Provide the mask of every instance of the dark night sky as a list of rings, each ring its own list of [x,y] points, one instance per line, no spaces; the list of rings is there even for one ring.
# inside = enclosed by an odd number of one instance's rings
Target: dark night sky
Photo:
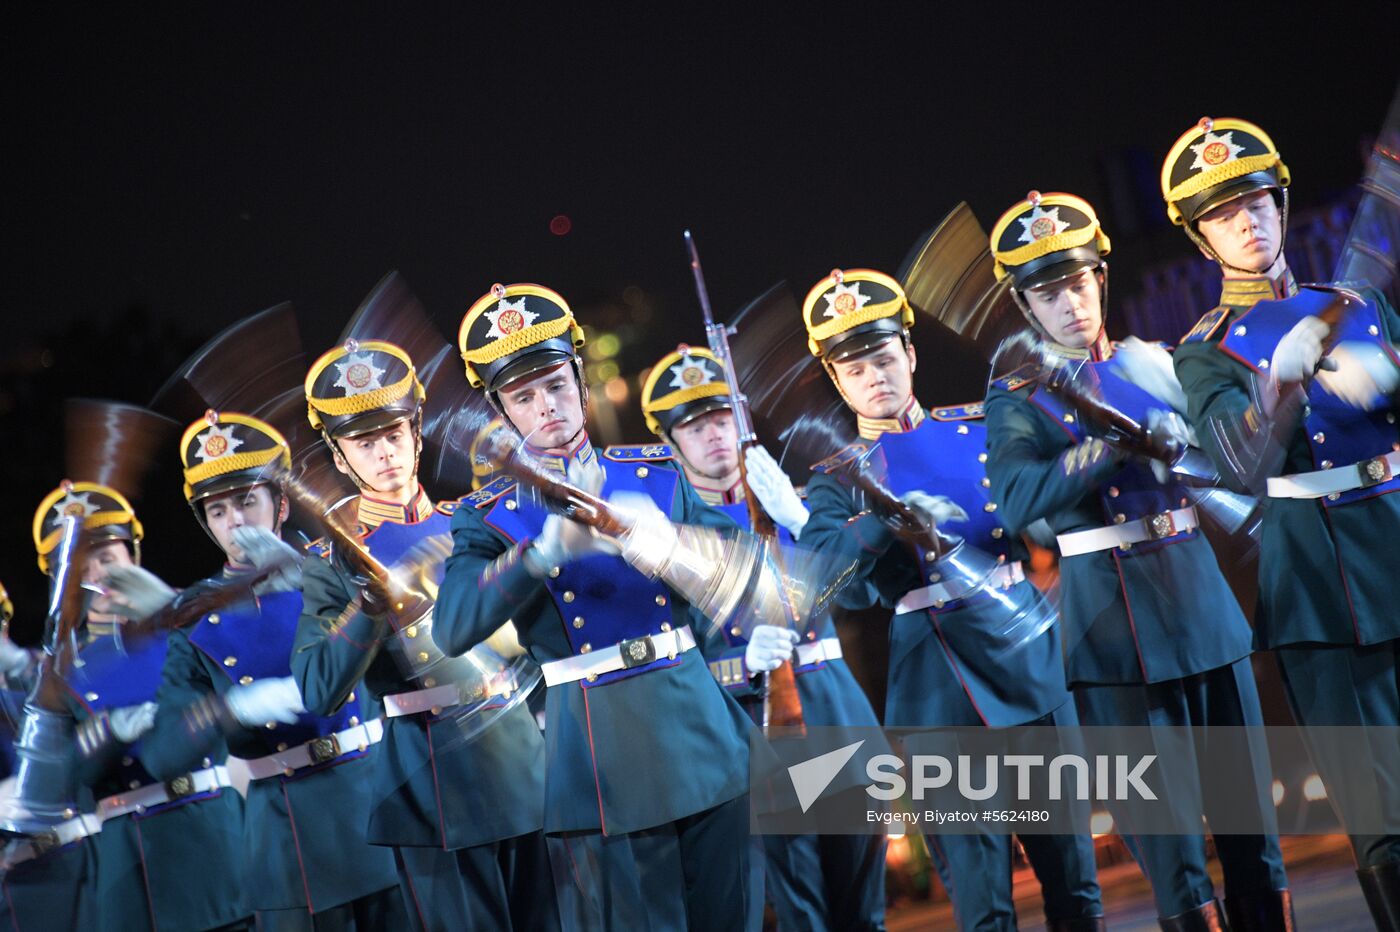
[[[1249,116],[1272,132],[1293,172],[1296,203],[1306,206],[1337,194],[1360,175],[1359,141],[1377,128],[1396,85],[1396,3],[1244,9],[1225,4],[1104,4],[1105,14],[1086,4],[923,4],[921,10],[881,19],[857,4],[837,14],[771,11],[717,20],[686,5],[652,5],[619,18],[595,5],[562,19],[533,4],[510,4],[514,19],[476,3],[428,14],[384,4],[361,16],[340,5],[188,4],[169,14],[46,7],[49,19],[10,28],[3,309],[8,331],[0,430],[6,457],[7,521],[5,577],[32,572],[25,532],[36,500],[61,477],[57,448],[19,441],[36,430],[53,436],[48,399],[71,390],[144,402],[188,349],[237,317],[290,298],[312,353],[325,349],[365,292],[389,269],[399,268],[451,336],[464,309],[495,281],[535,280],[558,289],[581,310],[638,285],[654,310],[644,360],[701,333],[680,234],[695,229],[717,309],[725,314],[783,277],[799,292],[836,265],[894,269],[917,236],[960,200],[968,200],[985,226],[1030,187],[1074,191],[1098,203],[1115,243],[1115,287],[1132,291],[1141,264],[1185,253],[1186,241],[1164,230],[1155,172],[1172,140],[1203,114]],[[82,373],[67,385],[22,374],[42,347],[53,372]],[[1142,207],[1106,193],[1113,173],[1136,179]],[[113,339],[135,307],[149,316],[137,339]],[[14,449],[52,451],[53,464],[18,461]],[[561,212],[573,220],[568,236],[551,235],[548,221]]]

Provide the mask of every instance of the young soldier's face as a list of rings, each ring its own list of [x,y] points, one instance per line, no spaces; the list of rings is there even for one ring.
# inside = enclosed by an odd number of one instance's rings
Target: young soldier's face
[[[388,496],[394,496],[412,488],[415,478],[414,472],[418,444],[409,422],[405,419],[376,430],[337,440],[338,453],[334,456],[335,466],[343,473],[349,475],[351,471],[373,491]]]
[[[912,395],[912,374],[916,366],[915,350],[898,338],[893,338],[872,350],[848,359],[832,363],[838,385],[851,407],[861,416],[874,419],[885,419],[898,416]]]
[[[246,565],[244,553],[233,540],[233,530],[243,526],[261,526],[275,533],[278,523],[286,517],[286,500],[280,496],[274,496],[270,487],[265,484],[238,490],[204,499],[203,505],[206,521],[211,533],[232,564]]]
[[[133,565],[134,561],[127,544],[121,541],[110,540],[91,547],[85,559],[82,577],[83,583],[99,586],[104,584],[112,567]],[[109,596],[100,594],[93,594],[88,609],[90,615],[110,616],[111,600]]]
[[[1036,320],[1054,342],[1066,347],[1077,349],[1089,346],[1096,340],[1103,324],[1100,280],[1095,269],[1086,269],[1076,275],[1038,287],[1029,289],[1023,294]]]
[[[717,480],[725,479],[738,469],[737,430],[732,411],[725,409],[718,409],[699,416],[670,431],[672,440],[687,466],[705,478]]]
[[[1237,268],[1262,274],[1268,272],[1278,253],[1282,238],[1282,221],[1277,202],[1267,189],[1230,200],[1206,213],[1197,223],[1197,229],[1206,241],[1226,263]]]
[[[537,449],[564,451],[582,429],[584,419],[579,387],[571,364],[566,363],[509,383],[499,391],[498,396],[504,412],[518,432]]]

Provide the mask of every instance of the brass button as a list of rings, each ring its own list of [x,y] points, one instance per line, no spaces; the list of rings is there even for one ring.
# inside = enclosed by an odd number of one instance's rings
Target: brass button
[[[648,467],[644,466],[640,466],[636,468],[636,476],[640,478],[644,478],[649,475],[649,471]]]
[[[1118,487],[1110,486],[1108,492],[1109,497],[1114,498],[1118,497],[1120,494],[1120,490]]]
[[[274,730],[278,727],[278,723],[274,721],[269,722],[265,723],[265,728],[269,730]]]
[[[742,630],[740,626],[736,625],[730,628],[730,634],[735,637],[742,637]]]
[[[938,582],[941,578],[941,573],[934,572],[929,574],[929,582]]]
[[[347,697],[347,702],[354,702],[356,699],[356,694],[353,690]]]
[[[584,618],[581,616],[577,616],[573,618],[572,624],[575,629],[580,629],[584,626],[585,622]]]
[[[1075,421],[1074,415],[1070,413],[1063,414],[1063,421],[1069,424],[1073,424]]]
[[[969,432],[968,426],[960,424],[957,428],[957,433],[965,435]]]
[[[1269,359],[1260,359],[1258,363],[1258,368],[1263,369],[1268,369],[1270,364]]]
[[[357,716],[351,716],[349,720],[349,725],[352,727],[358,726],[361,722]]]
[[[1320,444],[1325,442],[1325,434],[1320,431],[1315,433],[1312,437],[1313,441]]]
[[[416,624],[414,625],[410,625],[405,629],[405,633],[408,638],[416,638],[418,632]]]
[[[550,570],[548,575],[552,578],[558,578],[561,572],[561,568],[558,566],[553,566]]]
[[[985,488],[989,488],[991,483],[989,478],[983,477],[981,480],[981,485]]]
[[[289,767],[284,769],[283,774],[287,777],[293,777],[295,770]]]
[[[1329,501],[1336,501],[1340,498],[1340,493],[1330,493],[1327,497]]]
[[[436,716],[440,715],[442,710],[440,706],[434,706],[429,709],[431,716]]]
[[[512,499],[506,501],[505,506],[507,510],[516,510],[518,506],[516,500]]]
[[[1323,459],[1320,465],[1322,469],[1328,469],[1332,468],[1333,464],[1332,460]]]
[[[660,630],[663,632],[669,632],[673,629],[669,622],[663,622],[660,626]]]
[[[208,615],[207,619],[210,624],[215,625],[219,624],[221,620],[219,614],[215,613],[212,613]]]
[[[988,460],[988,455],[986,452],[978,453],[977,459],[979,463],[984,463]]]
[[[247,685],[253,683],[253,677],[250,675],[244,675],[239,678],[239,683],[242,685]]]
[[[288,746],[285,742],[279,742],[276,746],[276,752],[283,752],[287,750]]]
[[[122,765],[128,767],[134,765],[134,759],[129,756],[123,756],[122,761],[121,760]]]
[[[667,657],[668,660],[675,660],[676,656],[676,652],[674,650],[668,652]]]
[[[565,591],[562,595],[562,600],[566,603],[572,603],[576,597],[574,591]]]
[[[237,658],[234,656],[228,656],[223,660],[223,664],[227,667],[232,667],[236,666],[237,662]]]
[[[1130,551],[1132,547],[1132,543],[1125,543],[1119,546],[1120,551],[1125,552]]]
[[[1244,325],[1240,325],[1234,328],[1233,334],[1237,336],[1243,336],[1247,334],[1247,329]]]
[[[1004,529],[999,527],[992,529],[990,533],[993,539],[1001,539],[1004,533]]]
[[[97,693],[93,692],[87,692],[84,697],[86,701],[91,702],[96,701],[99,697]]]
[[[140,780],[133,780],[129,782],[129,788],[133,790],[138,789],[141,785]]]
[[[425,688],[434,688],[437,684],[437,683],[434,677],[429,676],[423,679],[423,684]]]
[[[984,511],[988,512],[992,512],[996,511],[997,507],[996,503],[992,502],[989,502],[984,505]]]
[[[1395,424],[1396,420],[1394,412],[1388,412],[1385,416],[1386,422],[1390,424]]]
[[[1126,519],[1125,514],[1121,513],[1116,513],[1113,518],[1115,524],[1121,524],[1125,523]]]
[[[655,603],[659,606],[665,606],[667,603],[667,596],[658,594],[655,598]]]
[[[429,659],[429,654],[426,652],[419,652],[417,656],[419,661],[426,663]]]
[[[201,767],[204,769],[207,769],[212,766],[212,761],[208,756],[202,759]]]
[[[596,682],[598,675],[595,673],[589,673],[586,678],[589,683]]]
[[[935,600],[933,603],[933,608],[940,609],[944,607],[945,603],[943,600]]]
[[[926,551],[924,555],[926,562],[935,562],[938,558],[937,552],[932,551]]]
[[[580,654],[585,654],[590,653],[592,649],[590,643],[584,643],[580,648]]]
[[[1377,326],[1373,324],[1373,325],[1368,326],[1367,331],[1369,335],[1375,336],[1379,335],[1379,331]]]

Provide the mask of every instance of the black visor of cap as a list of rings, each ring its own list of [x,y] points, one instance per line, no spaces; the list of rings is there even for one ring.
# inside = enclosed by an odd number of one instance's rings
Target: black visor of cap
[[[715,410],[729,410],[733,408],[728,394],[708,397],[681,404],[665,411],[656,412],[654,416],[661,425],[663,430],[668,432]]]
[[[270,464],[265,467],[260,467],[223,474],[200,483],[193,488],[191,501],[197,502],[219,495],[264,484],[276,485],[281,477],[282,470],[279,465]]]
[[[521,351],[477,367],[481,378],[489,391],[500,390],[510,383],[537,372],[554,367],[575,357],[573,343],[566,337],[555,337]]]
[[[896,314],[886,318],[881,318],[849,329],[818,342],[824,360],[831,362],[840,361],[873,349],[896,337],[902,337],[905,331],[901,315]]]
[[[1280,184],[1272,168],[1244,175],[1206,190],[1192,197],[1183,199],[1177,207],[1188,222],[1194,223],[1211,210],[1218,206],[1236,198],[1261,190],[1269,189],[1280,190]]]
[[[332,436],[349,438],[377,430],[412,417],[416,411],[418,406],[410,388],[409,394],[399,401],[383,407],[341,418],[334,418],[322,415],[323,422],[327,424],[328,431]]]
[[[1092,243],[1051,253],[1010,269],[1016,290],[1023,291],[1065,279],[1086,269],[1097,267],[1103,260],[1097,248]]]

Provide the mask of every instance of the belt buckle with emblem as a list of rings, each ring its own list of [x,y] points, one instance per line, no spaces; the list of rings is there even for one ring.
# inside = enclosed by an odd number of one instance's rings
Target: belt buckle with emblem
[[[1385,456],[1365,460],[1357,464],[1360,484],[1359,488],[1365,489],[1388,481],[1393,477],[1389,463]]]
[[[29,839],[34,858],[41,857],[47,853],[61,846],[60,839],[56,830],[51,829],[32,835]]]
[[[1148,532],[1151,540],[1159,540],[1173,536],[1178,533],[1172,513],[1168,511],[1149,516],[1146,523]]]
[[[341,751],[337,737],[332,735],[312,739],[307,744],[308,752],[313,766],[333,760],[341,755]]]
[[[650,635],[646,635],[638,638],[623,640],[618,645],[621,659],[625,669],[641,666],[654,661],[657,657],[655,646]]]
[[[173,801],[193,795],[195,791],[194,781],[192,775],[187,773],[173,778],[165,783],[165,790],[169,800]]]

